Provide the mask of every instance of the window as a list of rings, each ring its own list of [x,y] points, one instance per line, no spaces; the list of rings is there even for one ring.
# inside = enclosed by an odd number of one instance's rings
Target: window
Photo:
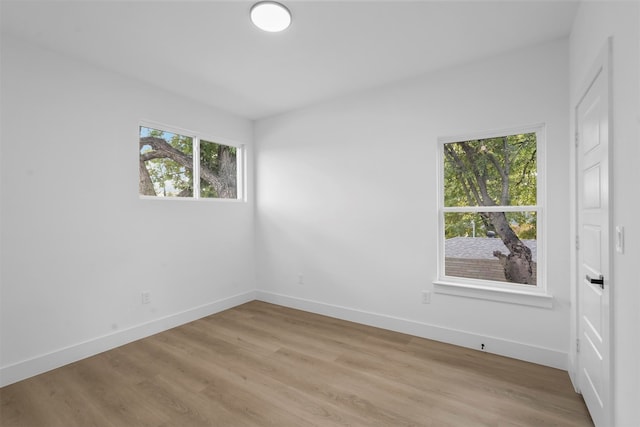
[[[139,181],[139,195],[144,196],[174,198],[209,199],[242,199],[242,147],[205,140],[197,135],[182,131],[169,130],[164,126],[142,125],[139,129],[140,164]]]
[[[543,278],[542,237],[543,218],[542,211],[543,180],[541,159],[544,146],[543,125],[480,135],[440,139],[439,254],[439,271],[436,292],[461,294],[461,288],[472,289],[474,298],[488,290],[493,296],[498,292],[517,294],[544,294]]]

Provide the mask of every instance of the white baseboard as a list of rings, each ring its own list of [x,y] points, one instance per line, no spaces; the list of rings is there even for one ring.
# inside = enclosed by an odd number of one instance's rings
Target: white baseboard
[[[564,352],[483,335],[476,334],[415,321],[371,312],[263,291],[250,291],[225,298],[145,323],[99,337],[0,368],[0,387],[5,386],[111,349],[187,323],[254,300],[258,300],[372,326],[478,350],[483,342],[487,352],[564,370],[568,368],[568,354]]]
[[[258,290],[255,295],[258,300],[349,321],[399,332],[473,349],[479,350],[483,342],[487,352],[538,364],[564,370],[566,371],[568,366],[568,353],[560,351],[494,337],[476,334],[396,317],[330,304]]]
[[[10,384],[97,354],[108,350],[210,315],[242,304],[256,299],[256,291],[251,291],[225,298],[142,324],[118,331],[45,354],[0,368],[0,387]]]

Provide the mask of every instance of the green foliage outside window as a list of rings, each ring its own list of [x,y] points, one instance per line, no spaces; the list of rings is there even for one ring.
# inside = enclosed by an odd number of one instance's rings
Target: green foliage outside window
[[[194,138],[174,133],[146,127],[140,127],[140,175],[139,190],[141,195],[167,197],[194,197],[194,164],[193,159],[195,147],[199,147],[199,190],[198,198],[237,198],[237,163],[238,149],[232,146],[201,140],[196,144]]]
[[[502,249],[495,249],[490,255],[498,260],[503,268],[506,281],[523,284],[535,284],[535,263],[530,249],[522,240],[537,239],[538,228],[537,187],[537,141],[536,132],[446,143],[443,145],[444,161],[443,174],[444,182],[443,219],[445,239],[460,237],[493,237],[500,238],[508,250],[508,254],[502,253]],[[478,247],[472,240],[467,242],[467,248]],[[463,277],[476,277],[472,274]],[[477,254],[484,257],[488,254]]]
[[[537,191],[536,136],[535,132],[501,137],[482,139],[445,144],[444,181],[444,206],[449,207],[484,206],[533,206],[537,204],[536,197]],[[461,236],[472,236],[474,223],[476,228],[476,236],[497,231],[485,215],[476,212],[448,213],[445,223],[445,238]],[[535,239],[537,216],[535,212],[515,212],[510,215],[510,225],[520,239]],[[483,187],[487,188],[483,196]]]
[[[169,157],[156,157],[145,161],[145,165],[153,184],[154,195],[166,197],[191,197],[193,194],[193,173],[192,169],[182,165]],[[153,138],[158,138],[163,140],[172,147],[182,153],[186,156],[191,157],[193,153],[193,138],[163,131],[143,127],[140,134]],[[154,150],[151,145],[142,145],[140,155],[152,153]]]

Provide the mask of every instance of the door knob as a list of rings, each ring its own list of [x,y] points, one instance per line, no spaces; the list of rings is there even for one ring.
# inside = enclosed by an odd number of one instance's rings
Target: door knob
[[[588,275],[586,275],[586,280],[590,282],[588,283],[600,285],[601,288],[604,289],[604,277],[601,275],[600,274],[598,278],[592,278]]]

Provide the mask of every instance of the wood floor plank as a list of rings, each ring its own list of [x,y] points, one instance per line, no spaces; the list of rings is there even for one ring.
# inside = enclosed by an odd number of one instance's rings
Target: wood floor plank
[[[581,396],[574,393],[566,372],[516,360],[257,301],[253,301],[0,389],[0,425],[4,427],[173,426],[237,426],[241,427],[286,426],[593,426]]]
[[[218,340],[216,336],[205,339],[212,346],[193,345],[191,357],[198,360],[198,364],[205,367],[217,380],[204,392],[211,396],[216,396],[215,401],[224,402],[229,410],[240,411],[242,415],[249,417],[260,425],[282,425],[282,408],[286,410],[287,425],[307,425],[309,421],[313,422],[314,418],[341,420],[344,414],[337,414],[338,411],[328,411],[322,406],[325,402],[310,398],[300,390],[292,387],[286,379],[286,374],[289,370],[270,359]],[[180,336],[175,336],[170,344],[180,347],[188,343]],[[298,411],[306,413],[312,420],[300,419],[294,414]],[[253,402],[253,407],[243,410],[243,401]],[[268,407],[268,410],[256,411],[254,406]]]

